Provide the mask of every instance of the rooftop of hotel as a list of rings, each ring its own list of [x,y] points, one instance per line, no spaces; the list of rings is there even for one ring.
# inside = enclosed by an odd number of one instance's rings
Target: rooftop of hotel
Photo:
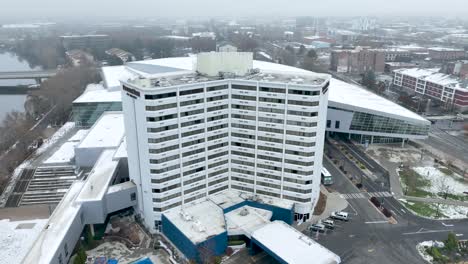
[[[338,104],[365,111],[367,110],[387,116],[398,118],[402,117],[420,122],[426,120],[411,111],[399,105],[373,93],[357,85],[344,82],[331,78],[331,84],[329,90],[329,105]],[[174,69],[181,71],[192,71],[196,66],[197,57],[175,57],[173,58],[168,58],[142,61],[129,63],[125,66],[115,66],[103,67],[103,79],[114,87],[121,81],[125,81],[129,79],[138,77],[135,70],[131,70],[136,65],[140,65],[139,71],[142,67],[153,68],[151,74],[156,74],[160,69],[166,74],[167,68]],[[286,75],[292,76],[315,74],[306,70],[290,66],[269,62],[253,60],[253,69],[259,69],[263,72],[279,72]],[[176,75],[181,73],[176,71]]]
[[[208,57],[207,61],[211,63],[218,58],[210,58],[209,55],[214,57],[219,54],[220,58],[223,62],[221,67],[234,68],[242,73],[236,73],[221,69],[216,75],[209,75],[203,71],[201,66],[197,65],[198,62],[205,66],[207,63],[201,63],[199,58],[191,57],[184,58],[190,62],[177,65],[171,65],[162,61],[165,59],[152,60],[141,62],[134,62],[127,64],[128,70],[138,76],[124,80],[128,82],[139,86],[142,88],[150,88],[165,87],[219,80],[228,79],[238,79],[269,83],[284,83],[302,85],[321,85],[329,79],[329,75],[310,72],[308,71],[284,72],[280,69],[274,70],[268,70],[256,68],[250,57],[250,62],[242,55],[249,55],[245,53],[229,52],[221,52],[219,53],[201,53],[203,58]],[[230,63],[225,62],[231,58],[237,65],[230,67]],[[169,58],[166,60],[171,60],[174,58]]]
[[[324,264],[336,264],[341,262],[340,257],[335,254],[315,241],[292,227],[281,221],[275,221],[260,228],[253,232],[252,237],[257,241],[274,253],[286,263],[295,264],[307,264],[311,263]]]

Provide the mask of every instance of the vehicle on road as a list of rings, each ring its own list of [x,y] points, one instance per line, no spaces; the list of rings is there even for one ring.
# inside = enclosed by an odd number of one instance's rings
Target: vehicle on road
[[[320,224],[312,224],[309,228],[310,230],[315,231],[324,232],[326,227],[324,226],[326,225]]]
[[[349,214],[347,212],[341,211],[339,212],[332,212],[331,216],[329,216],[333,219],[344,221],[348,221],[349,219]]]
[[[330,229],[334,229],[335,225],[333,220],[329,219],[325,219],[327,220],[323,220],[321,223],[327,228]]]
[[[332,185],[333,184],[333,180],[332,176],[325,167],[322,167],[321,174],[321,183],[326,186],[328,185]]]

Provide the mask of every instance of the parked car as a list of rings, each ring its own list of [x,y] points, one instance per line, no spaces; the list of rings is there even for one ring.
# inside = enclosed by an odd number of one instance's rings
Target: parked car
[[[325,225],[321,224],[312,224],[309,228],[310,230],[315,231],[324,232],[325,230]]]
[[[334,229],[335,225],[333,220],[329,219],[325,219],[327,220],[323,220],[322,223],[326,228],[330,229]]]
[[[333,219],[335,219],[343,221],[348,221],[349,219],[348,215],[350,215],[346,212],[342,211],[338,212],[332,212],[331,216],[329,216]]]

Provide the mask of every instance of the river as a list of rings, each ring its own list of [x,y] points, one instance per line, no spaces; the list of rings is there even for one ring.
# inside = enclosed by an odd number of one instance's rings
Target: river
[[[7,114],[12,111],[17,111],[24,112],[24,104],[26,100],[27,96],[26,94],[20,94],[16,95],[8,94],[2,94],[0,90],[0,123],[2,122]],[[26,60],[21,60],[15,53],[5,52],[0,50],[0,72],[15,71],[40,70],[40,68],[31,68]],[[7,86],[24,85],[35,84],[35,80],[0,80],[0,86]]]

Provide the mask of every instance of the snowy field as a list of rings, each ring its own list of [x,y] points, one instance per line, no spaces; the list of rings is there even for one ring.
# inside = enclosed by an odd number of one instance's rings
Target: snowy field
[[[17,221],[11,222],[7,219],[0,220],[0,245],[1,251],[0,264],[20,263],[23,258],[26,254],[41,231],[47,223],[48,219],[40,219],[24,221]]]
[[[450,193],[456,195],[463,195],[463,191],[464,192],[468,191],[468,182],[463,182],[463,178],[459,175],[454,173],[452,175],[448,175],[443,172],[437,168],[430,166],[425,167],[414,167],[413,170],[419,174],[423,178],[430,181],[432,185],[422,188],[426,191],[436,194],[441,191],[441,184],[446,185]],[[445,181],[443,183],[440,181]]]
[[[468,207],[462,206],[451,205],[430,203],[414,202],[408,201],[404,199],[398,199],[406,208],[410,210],[415,214],[428,218],[433,219],[463,219],[468,217]]]

